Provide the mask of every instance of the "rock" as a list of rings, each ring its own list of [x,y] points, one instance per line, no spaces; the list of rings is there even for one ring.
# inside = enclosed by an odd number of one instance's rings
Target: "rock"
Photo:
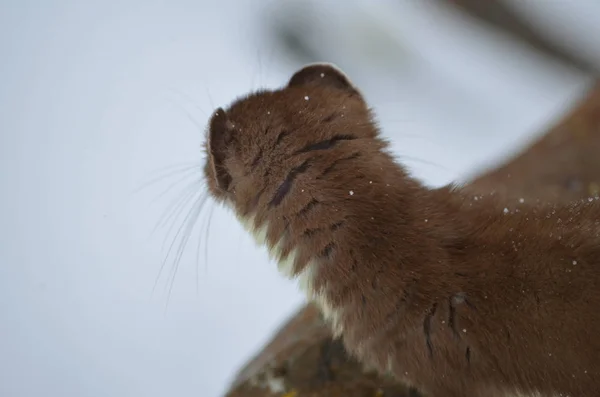
[[[391,397],[418,397],[419,393],[386,377],[378,376],[347,356],[340,341],[333,340],[318,311],[313,305],[308,304],[290,319],[261,351],[241,369],[227,393],[226,397]],[[494,191],[508,200],[531,200],[564,201],[584,198],[600,194],[600,84],[598,84],[578,106],[564,119],[537,141],[507,163],[475,179],[468,188],[476,192],[487,192]]]

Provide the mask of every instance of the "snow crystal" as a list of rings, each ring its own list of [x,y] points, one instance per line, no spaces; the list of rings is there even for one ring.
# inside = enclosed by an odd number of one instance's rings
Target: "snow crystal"
[[[322,78],[324,78],[325,74],[323,73],[321,73],[320,76]]]
[[[524,203],[525,199],[524,201],[524,198],[520,198],[519,201],[519,203]]]
[[[309,100],[309,96],[305,96],[304,98],[307,102]]]
[[[503,211],[505,215],[506,214],[509,212],[509,209],[505,207]]]
[[[352,190],[350,190],[349,193],[351,196],[354,195],[354,191]]]
[[[577,261],[575,260],[573,260],[572,264],[575,265],[577,265]]]

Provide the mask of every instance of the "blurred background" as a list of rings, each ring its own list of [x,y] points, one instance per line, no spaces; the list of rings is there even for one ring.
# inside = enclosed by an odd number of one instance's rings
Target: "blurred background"
[[[415,175],[431,186],[469,179],[520,150],[566,113],[590,88],[600,67],[600,3],[588,0],[539,1],[500,0],[389,0],[373,1],[145,0],[114,1],[2,0],[0,4],[0,325],[0,395],[8,397],[37,396],[220,396],[236,371],[304,301],[293,284],[280,278],[263,250],[257,249],[229,212],[208,202],[201,208],[204,189],[202,178],[204,128],[211,111],[254,89],[280,87],[303,63],[325,61],[337,63],[365,93],[399,156]]]

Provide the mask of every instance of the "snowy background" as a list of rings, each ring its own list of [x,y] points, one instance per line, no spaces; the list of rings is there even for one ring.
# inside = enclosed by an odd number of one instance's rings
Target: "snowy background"
[[[285,22],[290,1],[222,0],[116,1],[0,0],[0,336],[0,396],[142,396],[217,397],[237,369],[303,301],[293,284],[283,281],[227,211],[207,203],[192,232],[176,233],[202,189],[199,171],[188,166],[201,164],[204,126],[212,110],[255,88],[282,86],[301,63],[280,47],[268,27],[277,20]],[[432,186],[463,178],[506,157],[564,114],[585,91],[589,78],[549,59],[528,53],[523,47],[427,6],[428,1],[370,1],[338,2],[331,0],[318,3],[320,30],[308,29],[306,33],[326,60],[338,63],[363,90],[400,155],[415,174]],[[520,3],[512,0],[538,23],[579,45],[584,50],[597,48],[599,6],[587,0]],[[152,293],[163,260],[172,241],[174,247]],[[175,255],[185,236],[190,237],[179,261]],[[160,177],[159,181],[142,190],[135,190],[147,181]]]

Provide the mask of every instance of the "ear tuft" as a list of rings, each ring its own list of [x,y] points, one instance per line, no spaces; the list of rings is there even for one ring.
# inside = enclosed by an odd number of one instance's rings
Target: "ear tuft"
[[[344,90],[349,92],[358,93],[358,91],[350,81],[350,80],[342,70],[333,64],[329,63],[313,63],[305,66],[294,74],[288,82],[288,86],[299,86],[309,84],[314,84],[334,87],[338,89]]]
[[[233,139],[234,130],[232,125],[228,118],[226,113],[222,108],[218,108],[212,115],[209,126],[208,143],[207,145],[209,150],[210,162],[217,187],[223,190],[227,190],[231,181],[231,177],[225,166],[225,160],[228,153],[229,146]]]

